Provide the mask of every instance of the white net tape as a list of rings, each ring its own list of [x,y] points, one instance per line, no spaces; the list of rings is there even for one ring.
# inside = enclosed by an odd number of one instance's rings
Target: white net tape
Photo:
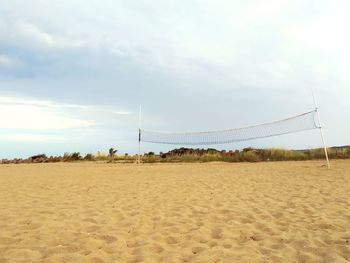
[[[289,118],[273,122],[241,128],[224,130],[200,132],[184,132],[180,133],[164,132],[158,132],[143,130],[140,131],[140,140],[143,142],[179,145],[200,145],[223,144],[269,137],[292,133],[318,128],[319,128],[315,121],[315,116],[317,109],[309,112],[305,113]]]

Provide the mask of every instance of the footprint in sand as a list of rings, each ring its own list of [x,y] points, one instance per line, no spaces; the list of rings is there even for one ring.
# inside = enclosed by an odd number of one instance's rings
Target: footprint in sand
[[[203,251],[204,249],[205,251],[205,247],[201,247],[197,246],[199,247],[194,247],[190,250],[193,252],[191,253],[195,255]]]
[[[109,235],[102,235],[98,237],[102,240],[103,240],[108,244],[112,243],[118,240],[116,237]]]
[[[208,243],[208,245],[211,249],[212,248],[218,245],[218,243],[214,241],[212,241]]]
[[[178,242],[178,241],[175,237],[171,236],[170,236],[165,239],[165,240],[167,244],[177,244]]]
[[[216,229],[213,229],[211,233],[211,237],[214,239],[221,239],[223,236],[222,230],[218,228],[214,228]]]
[[[87,261],[89,263],[104,263],[106,262],[101,259],[102,258],[95,257],[92,258]]]
[[[162,253],[164,250],[165,249],[161,246],[157,244],[152,245],[149,249],[151,252],[158,254]]]
[[[87,222],[94,223],[92,224],[97,224],[98,222],[92,218],[86,218],[81,221]]]
[[[232,245],[228,243],[224,244],[223,243],[223,247],[227,249],[231,249],[232,247]]]

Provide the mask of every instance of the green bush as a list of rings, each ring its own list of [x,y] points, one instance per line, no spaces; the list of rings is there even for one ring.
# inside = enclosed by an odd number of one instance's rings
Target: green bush
[[[205,154],[199,157],[199,161],[204,162],[208,162],[221,161],[222,159],[220,155],[214,154]]]
[[[248,150],[250,151],[243,152],[243,157],[242,155],[243,161],[250,162],[256,162],[260,161],[260,159],[258,155],[253,151],[252,150]]]

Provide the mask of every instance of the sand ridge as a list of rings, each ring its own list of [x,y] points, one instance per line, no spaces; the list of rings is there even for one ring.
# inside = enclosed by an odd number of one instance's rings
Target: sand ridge
[[[318,161],[300,162],[243,163],[227,164],[223,163],[207,164],[125,164],[75,163],[0,165],[0,262],[291,262],[350,262],[350,161],[332,161],[333,168],[328,170]]]

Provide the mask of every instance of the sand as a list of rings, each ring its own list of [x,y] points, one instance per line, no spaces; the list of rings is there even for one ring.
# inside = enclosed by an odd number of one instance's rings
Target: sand
[[[203,164],[144,164],[139,166],[132,164],[75,163],[0,165],[0,262],[213,262],[350,262],[350,161],[332,161],[333,168],[329,171],[318,161],[301,162],[248,163],[230,164],[219,163]]]

